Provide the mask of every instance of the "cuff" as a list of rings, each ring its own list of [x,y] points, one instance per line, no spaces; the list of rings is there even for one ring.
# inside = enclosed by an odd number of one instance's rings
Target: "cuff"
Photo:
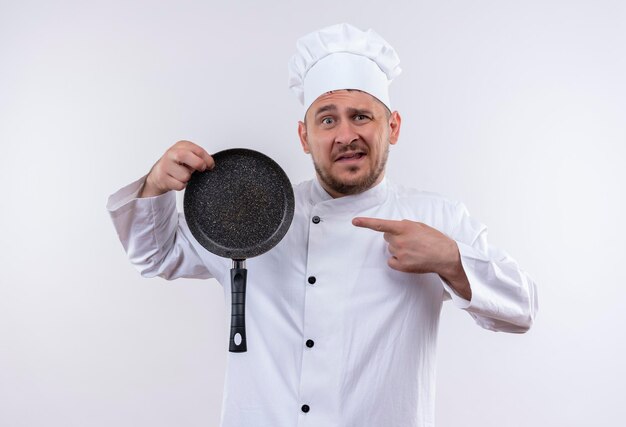
[[[457,241],[458,246],[461,259],[462,266],[470,284],[472,295],[471,302],[458,295],[452,286],[444,279],[439,276],[444,288],[450,296],[455,306],[461,309],[471,309],[477,307],[484,306],[488,301],[485,297],[486,290],[484,284],[479,278],[484,277],[489,267],[489,258],[483,253],[473,247],[461,242]]]
[[[144,176],[119,190],[111,195],[108,199],[106,207],[110,214],[114,218],[124,214],[130,210],[144,209],[149,211],[156,210],[170,210],[172,203],[175,205],[176,201],[174,192],[170,191],[158,196],[139,198],[139,194],[145,182],[147,175]]]

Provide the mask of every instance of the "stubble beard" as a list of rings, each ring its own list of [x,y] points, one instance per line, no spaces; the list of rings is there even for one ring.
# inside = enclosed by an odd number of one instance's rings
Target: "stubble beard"
[[[345,195],[352,195],[361,193],[371,188],[378,179],[385,169],[389,153],[389,145],[387,144],[381,159],[373,170],[367,175],[355,182],[344,182],[340,181],[326,171],[325,171],[313,160],[315,170],[319,178],[327,187],[340,194]],[[355,173],[359,170],[359,167],[351,167],[348,172]]]

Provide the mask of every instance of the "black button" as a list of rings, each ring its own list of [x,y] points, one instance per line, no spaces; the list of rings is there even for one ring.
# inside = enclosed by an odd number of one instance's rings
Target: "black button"
[[[310,339],[306,341],[306,346],[310,348],[312,348],[314,345],[314,341]]]
[[[315,284],[316,282],[316,278],[314,276],[310,276],[309,278],[308,276],[308,283],[311,284]]]
[[[312,222],[315,224],[317,224],[321,221],[319,216],[315,216],[312,218]]]
[[[310,408],[309,406],[305,404],[304,406],[303,404],[301,408],[302,412],[307,413],[309,412]]]

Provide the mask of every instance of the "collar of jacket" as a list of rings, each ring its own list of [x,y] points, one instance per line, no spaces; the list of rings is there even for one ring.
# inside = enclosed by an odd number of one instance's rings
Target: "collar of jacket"
[[[334,198],[328,194],[320,184],[318,179],[314,179],[310,191],[310,204],[317,210],[322,209],[328,212],[341,212],[362,211],[382,204],[387,200],[389,191],[389,186],[386,176],[380,183],[373,187],[359,194],[346,196],[338,198]]]

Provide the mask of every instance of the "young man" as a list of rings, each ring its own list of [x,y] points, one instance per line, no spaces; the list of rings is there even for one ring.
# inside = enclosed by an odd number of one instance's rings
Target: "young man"
[[[305,106],[305,120],[297,125],[303,150],[312,157],[317,178],[294,186],[296,202],[294,220],[285,238],[272,250],[247,262],[250,275],[246,300],[248,353],[229,353],[221,426],[318,426],[432,426],[434,410],[434,371],[438,322],[443,301],[450,298],[457,307],[465,310],[485,329],[523,333],[531,326],[537,307],[535,284],[508,255],[487,244],[485,227],[470,217],[463,205],[434,194],[401,187],[384,178],[389,146],[398,143],[402,117],[390,108],[388,85],[400,71],[398,58],[392,47],[373,31],[363,32],[345,23],[311,33],[298,41],[298,51],[290,63],[290,85]],[[176,212],[174,191],[183,189],[194,171],[213,168],[213,158],[201,147],[189,141],[179,141],[164,154],[147,176],[112,195],[107,206],[128,255],[144,276],[214,278],[228,288],[229,261],[209,254],[193,239],[182,216]]]

